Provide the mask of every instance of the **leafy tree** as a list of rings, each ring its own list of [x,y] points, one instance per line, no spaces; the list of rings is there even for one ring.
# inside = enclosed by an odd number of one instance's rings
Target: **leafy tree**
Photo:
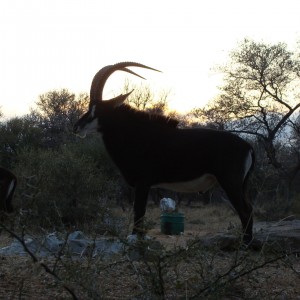
[[[275,45],[260,43],[246,39],[238,48],[231,53],[231,61],[226,65],[219,68],[224,74],[224,84],[221,88],[221,93],[218,98],[205,109],[199,109],[194,111],[195,115],[200,115],[205,116],[207,121],[216,122],[219,126],[221,125],[226,129],[255,136],[264,149],[270,163],[276,168],[283,169],[285,164],[277,157],[278,152],[276,148],[276,143],[289,135],[291,124],[291,117],[296,114],[300,107],[300,95],[297,89],[300,82],[300,62],[296,54],[288,50],[286,45],[282,43],[274,44]]]
[[[31,118],[35,120],[43,130],[47,138],[48,147],[58,146],[62,142],[69,140],[72,136],[71,134],[73,125],[83,113],[88,105],[89,99],[88,94],[80,94],[77,96],[66,89],[59,90],[53,90],[41,95],[36,103],[37,109],[31,111]]]
[[[31,119],[25,116],[21,118],[13,118],[0,124],[0,164],[10,169],[16,160],[19,152],[26,148],[36,148],[40,147],[42,140],[42,132]]]

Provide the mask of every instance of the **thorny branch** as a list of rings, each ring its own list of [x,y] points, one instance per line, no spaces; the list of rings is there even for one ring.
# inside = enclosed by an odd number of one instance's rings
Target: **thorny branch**
[[[213,286],[218,286],[216,285],[223,286],[229,283],[241,278],[267,266],[278,261],[280,261],[291,255],[297,255],[299,254],[299,250],[297,251],[293,251],[289,253],[285,253],[281,255],[271,259],[265,261],[260,264],[254,266],[241,272],[236,272],[236,274],[234,274],[238,267],[242,266],[244,260],[240,260],[235,262],[229,270],[228,270],[223,274],[216,278],[215,281],[211,282],[202,289],[196,294],[189,298],[191,299],[195,299],[200,295],[210,290]],[[299,272],[293,268],[292,269],[299,277],[300,279],[300,272]],[[223,282],[221,281],[224,280]]]
[[[70,287],[66,285],[60,277],[44,263],[39,261],[37,257],[33,254],[27,246],[24,240],[24,230],[22,233],[22,237],[21,237],[14,232],[7,228],[4,224],[0,223],[0,226],[7,232],[20,242],[24,249],[28,254],[30,256],[34,263],[38,263],[45,271],[45,272],[49,274],[57,281],[62,284],[63,288],[70,293],[70,294],[74,300],[78,300],[78,299],[74,292]]]

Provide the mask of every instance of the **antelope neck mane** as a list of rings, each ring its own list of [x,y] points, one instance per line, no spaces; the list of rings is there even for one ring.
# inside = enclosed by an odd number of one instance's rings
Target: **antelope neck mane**
[[[116,108],[115,109],[115,113],[117,113],[118,117],[124,121],[129,125],[130,123],[134,124],[138,123],[139,125],[146,126],[154,126],[166,128],[173,128],[173,129],[177,127],[179,123],[179,121],[173,118],[162,115],[161,114],[142,111],[136,109],[127,104],[122,104],[122,105]]]

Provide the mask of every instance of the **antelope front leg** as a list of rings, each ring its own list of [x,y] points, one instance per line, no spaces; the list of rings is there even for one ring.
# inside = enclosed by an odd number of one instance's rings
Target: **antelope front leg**
[[[140,184],[135,187],[134,204],[134,224],[132,234],[137,235],[143,236],[145,235],[144,222],[144,217],[146,210],[147,201],[149,189],[149,186],[144,184]]]

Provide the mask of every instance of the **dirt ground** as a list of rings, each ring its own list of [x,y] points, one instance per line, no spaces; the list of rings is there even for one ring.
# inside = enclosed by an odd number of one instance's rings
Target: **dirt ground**
[[[29,256],[0,256],[0,299],[73,299],[66,287],[74,291],[78,299],[190,299],[193,295],[194,299],[300,299],[300,261],[299,254],[292,255],[285,259],[277,260],[242,276],[238,276],[234,274],[241,274],[246,266],[242,265],[232,270],[232,274],[226,271],[230,269],[230,265],[237,256],[236,252],[218,252],[204,256],[198,252],[189,259],[184,259],[168,269],[163,276],[165,294],[156,296],[145,293],[145,289],[150,286],[161,291],[161,287],[157,287],[157,278],[149,277],[157,266],[151,261],[147,263],[139,261],[133,262],[127,257],[117,257],[108,263],[98,260],[90,261],[86,259],[82,261],[58,260],[54,258],[44,258],[35,264]],[[148,233],[163,245],[167,249],[187,249],[190,242],[200,237],[213,235],[219,232],[237,231],[239,227],[239,220],[233,211],[224,207],[184,207],[180,209],[185,215],[185,231],[183,235],[171,236],[160,233],[159,208],[149,207],[147,211],[147,220],[151,222],[152,226]],[[218,283],[226,278],[227,282],[221,292],[213,291],[213,284],[210,292],[195,296],[194,288],[199,286],[199,279],[207,280],[208,276],[215,278],[217,272],[225,276],[217,275]],[[250,252],[245,255],[245,260],[251,258],[249,261],[255,261],[258,265],[263,264],[261,258],[261,252]],[[13,239],[3,230],[0,234],[0,247],[9,246]],[[63,280],[61,281],[45,271],[41,264],[45,265]],[[117,210],[115,214],[124,214]],[[198,269],[202,266],[201,273]],[[199,261],[204,258],[200,265]]]

